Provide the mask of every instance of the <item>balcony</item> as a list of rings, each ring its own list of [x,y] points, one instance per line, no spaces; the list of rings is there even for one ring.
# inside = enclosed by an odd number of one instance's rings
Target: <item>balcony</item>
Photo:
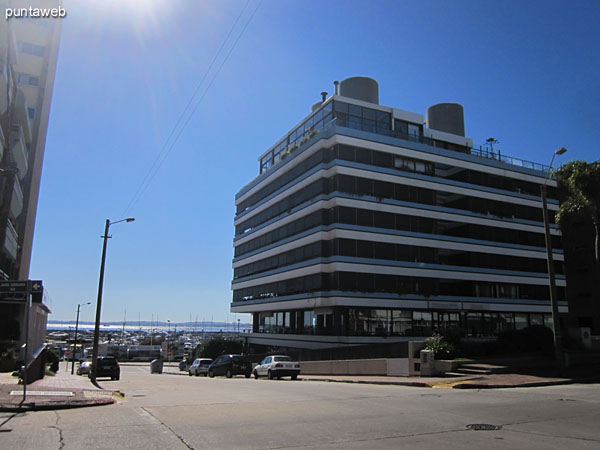
[[[18,178],[23,179],[27,173],[28,169],[28,151],[25,143],[25,139],[21,125],[17,124],[12,124],[10,132],[10,144],[11,156],[17,167],[18,171]]]
[[[16,259],[17,255],[18,244],[17,241],[18,237],[17,233],[12,224],[10,220],[7,220],[6,238],[3,247],[2,251],[12,259]]]
[[[21,213],[23,209],[23,194],[19,180],[15,178],[13,191],[10,206],[10,217],[16,219]]]
[[[29,118],[28,112],[27,101],[25,96],[22,90],[18,89],[16,96],[15,107],[15,122],[21,125],[25,139],[25,144],[30,144],[32,141],[32,131],[31,122]]]
[[[2,49],[2,53],[0,55],[0,114],[4,114],[8,108],[12,90],[8,87],[12,87],[15,82],[14,73],[12,69],[18,62],[18,54],[16,46],[16,42],[11,27],[8,27],[8,34],[5,32],[0,33],[0,49]],[[8,52],[4,53],[7,48]]]
[[[0,161],[1,161],[4,155],[5,143],[5,137],[2,130],[2,127],[0,127]]]

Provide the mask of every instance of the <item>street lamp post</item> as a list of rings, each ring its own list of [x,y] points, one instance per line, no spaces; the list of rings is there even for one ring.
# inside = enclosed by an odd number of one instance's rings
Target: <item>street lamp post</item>
[[[79,319],[80,307],[83,306],[91,304],[91,302],[89,302],[82,304],[78,304],[77,311],[76,321],[75,334],[73,346],[72,361],[71,375],[74,375],[75,354],[77,346],[78,324]]]
[[[552,250],[552,246],[548,216],[547,199],[547,183],[552,173],[552,166],[555,156],[564,154],[567,150],[564,146],[554,152],[550,165],[550,168],[547,176],[540,188],[542,201],[543,216],[547,259],[547,264],[549,277],[550,297],[552,316],[555,354],[558,371],[562,373],[564,369],[564,361],[562,351],[562,342],[560,326],[558,303],[553,257]]]
[[[110,225],[116,224],[122,222],[133,222],[135,218],[128,218],[112,222],[106,218],[105,231],[103,236],[103,246],[99,279],[95,324],[93,348],[92,365],[90,375],[91,382],[97,386],[96,377],[96,373],[98,354],[99,328],[100,322],[102,295],[104,275],[107,244],[107,240],[109,237],[108,233]]]

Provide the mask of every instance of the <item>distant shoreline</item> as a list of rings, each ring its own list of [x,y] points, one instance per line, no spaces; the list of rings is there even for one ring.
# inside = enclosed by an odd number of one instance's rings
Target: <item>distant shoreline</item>
[[[212,324],[208,323],[203,323],[193,324],[188,323],[170,324],[166,323],[152,324],[148,322],[142,322],[138,323],[134,322],[125,323],[125,325],[121,322],[105,322],[100,324],[101,331],[120,331],[124,329],[129,332],[134,331],[138,331],[149,332],[153,330],[160,333],[171,331],[198,332],[237,332],[238,328],[238,323],[225,323],[217,322]],[[48,321],[47,328],[48,331],[73,331],[75,328],[75,321]],[[78,329],[83,332],[93,331],[95,323],[91,322],[79,322]],[[239,328],[240,332],[247,332],[252,326],[248,323],[240,323]]]

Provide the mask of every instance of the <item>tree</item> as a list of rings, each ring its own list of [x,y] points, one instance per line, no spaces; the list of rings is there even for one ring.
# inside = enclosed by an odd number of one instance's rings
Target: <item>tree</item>
[[[194,352],[194,357],[197,358],[201,357],[214,359],[223,354],[238,354],[243,352],[243,344],[240,340],[215,337],[197,346]]]
[[[600,264],[600,228],[599,221],[600,199],[600,161],[589,163],[582,161],[571,161],[556,171],[557,177],[562,186],[564,186],[568,192],[566,200],[562,202],[559,209],[556,214],[556,221],[563,231],[569,221],[579,218],[591,220],[595,231],[595,239],[594,246],[596,265]]]

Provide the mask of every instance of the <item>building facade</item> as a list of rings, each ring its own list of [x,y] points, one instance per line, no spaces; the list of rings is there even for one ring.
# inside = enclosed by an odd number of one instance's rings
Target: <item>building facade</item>
[[[465,137],[462,106],[450,103],[435,105],[424,116],[379,104],[378,84],[372,79],[356,76],[335,84],[335,94],[314,105],[311,113],[259,158],[259,176],[236,194],[236,205],[231,312],[252,313],[253,330],[249,337],[249,344],[311,349],[412,340],[430,335],[435,330],[455,330],[464,336],[493,337],[506,330],[552,324],[539,184],[544,183],[549,167],[512,158],[488,148],[475,148],[471,139]],[[566,312],[565,281],[559,228],[551,223],[560,312]],[[558,209],[555,180],[547,181],[550,216]]]
[[[56,68],[61,22],[58,18],[37,18],[21,16],[2,21],[0,28],[0,280],[28,280],[29,274],[32,246],[46,136]],[[0,344],[4,347],[16,346],[24,340],[25,307],[24,300],[3,295],[0,304]],[[30,332],[30,349],[43,343],[49,309],[41,297],[34,299],[29,318]],[[1,0],[0,7],[3,13],[7,9],[52,8],[60,5],[58,0],[11,1]]]

